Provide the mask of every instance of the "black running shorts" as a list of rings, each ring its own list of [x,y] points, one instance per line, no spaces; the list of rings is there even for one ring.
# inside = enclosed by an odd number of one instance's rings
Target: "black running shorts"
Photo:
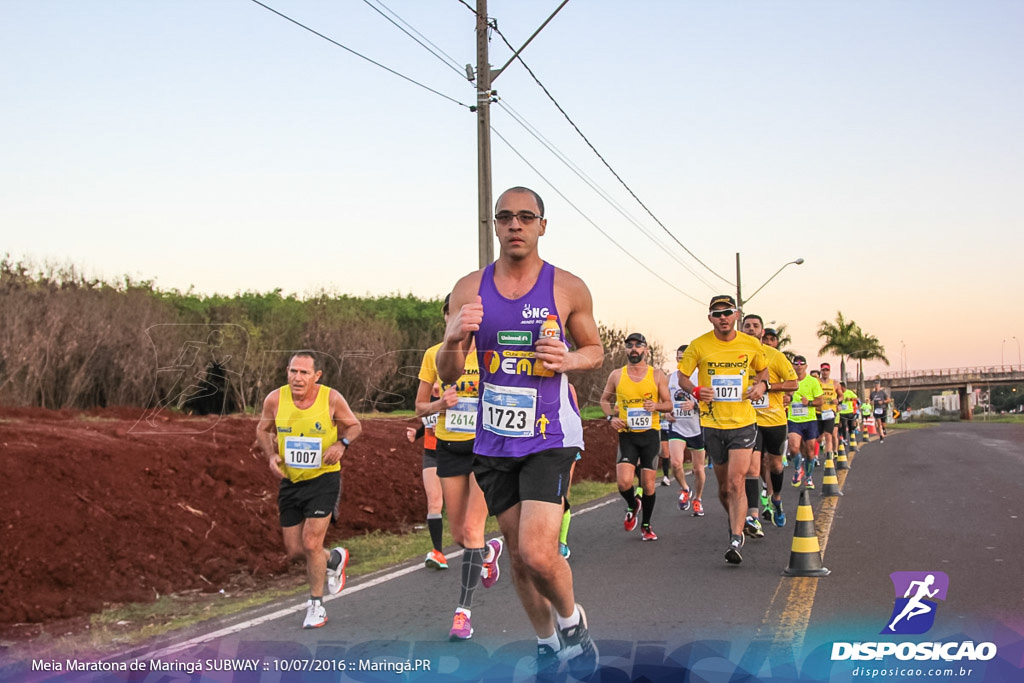
[[[490,515],[498,515],[519,503],[528,500],[561,504],[570,484],[570,469],[580,449],[573,447],[564,447],[546,450],[520,457],[476,456],[474,470],[478,484],[483,491]]]
[[[788,430],[786,425],[766,427],[758,425],[758,430],[757,441],[754,451],[777,456],[782,456],[787,443]]]
[[[475,456],[473,452],[474,440],[460,441],[446,441],[439,438],[435,450],[437,466],[437,476],[443,478],[469,475],[473,470]]]
[[[654,470],[658,468],[661,449],[659,432],[654,430],[647,430],[639,432],[619,432],[619,442],[616,463],[626,463],[643,469]]]
[[[707,454],[714,465],[722,466],[728,463],[730,452],[736,450],[752,450],[755,444],[758,429],[755,423],[747,426],[730,429],[722,429],[706,427],[703,429]]]
[[[437,468],[437,463],[436,450],[432,449],[424,449],[422,459],[422,469]]]
[[[285,479],[281,480],[278,499],[280,522],[282,527],[296,526],[308,518],[337,517],[337,509],[341,494],[341,479],[339,470],[325,473],[312,479],[295,482]]]

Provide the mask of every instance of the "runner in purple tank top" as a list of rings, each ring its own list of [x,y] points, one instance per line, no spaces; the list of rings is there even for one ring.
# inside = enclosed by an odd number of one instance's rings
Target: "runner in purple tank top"
[[[556,673],[562,662],[568,662],[569,672],[580,678],[597,667],[598,652],[590,636],[585,613],[575,601],[571,569],[558,550],[558,535],[570,468],[583,443],[579,410],[569,392],[566,372],[600,367],[603,355],[588,288],[578,277],[544,262],[538,254],[538,240],[546,231],[543,202],[534,191],[519,186],[505,191],[496,202],[495,232],[501,247],[496,263],[461,278],[451,294],[451,315],[437,360],[438,373],[443,381],[454,381],[461,373],[471,341],[475,336],[481,376],[477,422],[475,475],[491,513],[497,517],[509,551],[517,592],[538,637],[538,673]],[[560,338],[540,336],[540,326],[550,314],[558,318]],[[571,352],[563,340],[567,335],[577,348]]]

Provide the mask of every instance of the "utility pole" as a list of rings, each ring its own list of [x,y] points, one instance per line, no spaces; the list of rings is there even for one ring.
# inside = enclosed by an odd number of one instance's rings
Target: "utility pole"
[[[741,278],[740,253],[736,252],[736,299],[737,307],[741,313],[737,321],[737,329],[741,329],[743,313],[743,301],[741,293]]]
[[[477,114],[478,136],[478,205],[479,267],[483,268],[494,260],[493,206],[491,170],[490,119],[490,105],[495,94],[492,90],[492,83],[570,0],[564,0],[502,67],[492,72],[488,58],[488,33],[487,0],[476,0],[477,66],[476,70],[477,100],[474,108]]]
[[[491,71],[488,56],[488,35],[487,0],[477,0],[476,8],[477,67],[476,71],[477,93],[476,107],[478,132],[478,238],[479,267],[483,268],[492,262],[494,258],[492,207],[491,155],[490,136]]]

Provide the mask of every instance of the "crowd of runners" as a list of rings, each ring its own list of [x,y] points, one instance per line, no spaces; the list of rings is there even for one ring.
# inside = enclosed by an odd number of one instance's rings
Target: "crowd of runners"
[[[729,536],[724,560],[732,564],[741,564],[745,538],[764,538],[766,524],[784,528],[788,520],[781,500],[787,463],[793,466],[792,487],[815,489],[814,470],[825,459],[838,457],[840,443],[847,452],[862,413],[878,426],[880,440],[884,441],[884,419],[890,399],[879,384],[862,406],[855,391],[831,375],[830,363],[821,363],[819,370],[809,370],[805,356],[795,355],[791,360],[778,350],[779,334],[755,314],[746,314],[737,328],[741,314],[732,295],[718,295],[710,301],[708,319],[713,329],[676,349],[677,370],[666,373],[649,364],[646,338],[635,332],[625,339],[627,365],[611,372],[600,400],[602,410],[619,435],[616,471],[619,492],[626,504],[624,530],[635,531],[639,521],[641,541],[658,540],[652,525],[659,466],[662,486],[671,486],[673,477],[679,486],[678,508],[700,518],[705,516],[703,496],[707,479],[705,461],[716,477],[718,498],[728,518]]]
[[[444,302],[445,337],[423,354],[414,409],[423,426],[408,433],[410,442],[423,436],[422,478],[427,501],[426,521],[433,547],[424,560],[427,568],[448,570],[443,544],[443,512],[454,542],[461,547],[460,589],[448,635],[454,641],[473,637],[473,596],[478,587],[489,588],[502,577],[500,559],[505,553],[518,598],[537,636],[537,672],[542,675],[563,671],[582,677],[596,669],[598,655],[584,610],[576,601],[569,558],[569,486],[575,461],[585,456],[579,404],[565,373],[599,368],[604,358],[588,288],[579,278],[540,259],[537,244],[547,227],[542,199],[530,189],[518,187],[505,191],[497,201],[494,226],[501,249],[497,261],[460,279]],[[849,439],[862,410],[855,393],[832,377],[827,363],[809,372],[804,356],[790,360],[777,349],[779,336],[756,315],[741,316],[733,296],[718,295],[709,302],[711,330],[676,349],[677,370],[667,373],[651,365],[645,335],[633,332],[625,340],[627,364],[610,373],[598,403],[617,435],[616,479],[626,508],[623,528],[653,542],[657,487],[679,483],[678,510],[705,517],[704,493],[711,468],[729,528],[726,562],[741,564],[745,537],[763,538],[765,525],[786,526],[781,498],[787,457],[793,468],[792,486],[814,488],[814,467]],[[328,623],[323,592],[338,593],[344,586],[348,552],[343,548],[324,549],[325,534],[340,497],[340,459],[362,429],[342,395],[317,383],[321,375],[314,352],[300,351],[289,360],[287,384],[267,396],[258,429],[258,441],[274,476],[280,478],[279,515],[287,553],[305,560],[310,591],[303,628],[318,628]],[[889,400],[879,385],[867,404],[875,414],[883,413]],[[502,535],[485,542],[485,520],[495,515]]]

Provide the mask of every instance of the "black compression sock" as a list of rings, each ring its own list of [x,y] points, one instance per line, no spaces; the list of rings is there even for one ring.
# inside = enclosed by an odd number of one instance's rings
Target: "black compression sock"
[[[656,501],[656,492],[643,495],[642,524],[644,526],[649,526],[653,509]]]
[[[758,477],[746,477],[745,482],[745,490],[748,506],[747,504],[748,509],[756,509],[759,507],[760,495],[760,481]]]

